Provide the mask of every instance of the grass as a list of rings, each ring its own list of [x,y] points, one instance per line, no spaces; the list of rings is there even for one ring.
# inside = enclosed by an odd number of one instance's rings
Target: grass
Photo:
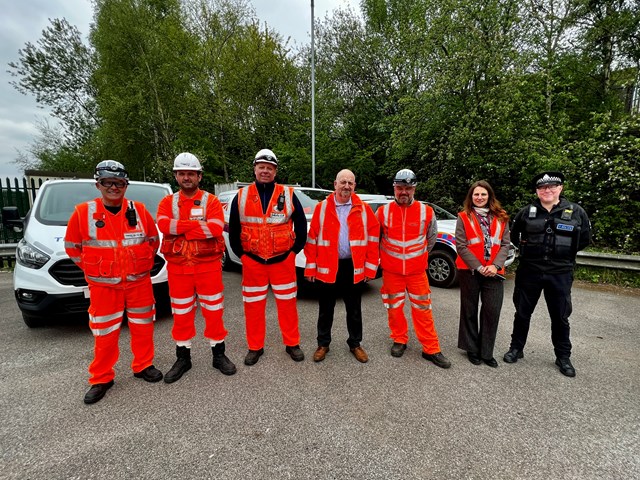
[[[633,271],[610,269],[602,267],[597,267],[577,266],[575,272],[575,279],[596,284],[601,284],[612,285],[630,288],[640,288],[640,273]]]

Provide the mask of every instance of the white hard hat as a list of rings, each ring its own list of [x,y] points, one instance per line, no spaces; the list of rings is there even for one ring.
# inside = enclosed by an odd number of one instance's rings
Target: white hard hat
[[[417,178],[415,174],[412,170],[408,169],[402,169],[396,173],[393,183],[393,185],[416,186],[418,182],[417,183]]]
[[[124,166],[119,162],[112,160],[105,160],[98,163],[95,169],[94,175],[94,179],[98,180],[102,178],[119,178],[128,179],[128,174]]]
[[[187,152],[183,152],[176,157],[174,161],[173,171],[185,170],[202,172],[202,167],[197,157],[192,154]]]
[[[253,162],[254,166],[258,163],[269,163],[277,167],[278,165],[278,160],[275,154],[271,150],[267,149],[262,149],[257,153]]]

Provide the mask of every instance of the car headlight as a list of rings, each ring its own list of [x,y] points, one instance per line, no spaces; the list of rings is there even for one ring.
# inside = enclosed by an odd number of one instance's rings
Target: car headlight
[[[42,267],[50,260],[50,256],[28,243],[23,239],[17,244],[17,260],[19,264],[28,268],[37,269]]]

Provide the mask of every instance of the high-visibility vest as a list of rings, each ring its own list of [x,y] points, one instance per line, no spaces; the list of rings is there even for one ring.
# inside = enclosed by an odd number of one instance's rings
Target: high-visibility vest
[[[238,208],[241,227],[240,239],[242,248],[245,252],[251,253],[266,260],[290,251],[293,246],[295,238],[292,219],[293,209],[293,188],[275,184],[273,193],[264,214],[259,193],[254,183],[240,189],[238,193]],[[282,195],[282,200],[278,201]]]
[[[126,282],[133,282],[147,278],[154,264],[154,257],[158,247],[159,239],[154,221],[142,203],[124,200],[120,212],[114,215],[104,208],[103,200],[99,198],[76,206],[75,210],[70,219],[65,238],[65,249],[73,261],[77,263],[84,272],[87,283],[95,285],[117,285]],[[125,212],[132,205],[135,211],[137,221],[135,226],[130,225]]]
[[[428,229],[434,214],[433,210],[430,206],[414,200],[411,205],[404,207],[393,201],[379,208],[377,214],[381,227],[382,232],[380,240],[380,262],[382,270],[405,275],[418,273],[426,271],[428,256]]]
[[[463,211],[458,214],[463,223],[467,240],[467,248],[480,262],[484,266],[492,265],[500,249],[502,238],[504,234],[505,228],[504,222],[500,221],[497,217],[493,216],[490,227],[490,258],[485,261],[484,250],[484,235],[479,222],[475,214],[469,215]],[[460,269],[470,269],[458,254],[456,261],[456,266]],[[498,273],[504,273],[504,266]]]
[[[159,205],[157,219],[159,227],[164,234],[161,250],[168,262],[179,265],[191,265],[197,262],[210,262],[221,258],[225,248],[225,244],[222,232],[224,225],[224,219],[221,206],[217,197],[199,189],[192,198],[185,197],[180,191],[163,198]],[[199,225],[187,232],[181,232],[178,223],[182,221],[205,221],[211,225],[205,226]],[[197,238],[186,238],[189,236]],[[214,236],[214,232],[219,234]]]
[[[335,283],[338,269],[340,224],[336,209],[335,194],[330,194],[328,198],[316,205],[312,218],[304,251],[307,261],[305,269],[305,276],[312,276],[326,283]],[[347,218],[349,242],[354,269],[354,284],[362,281],[364,277],[375,278],[378,262],[379,234],[379,224],[370,206],[362,202],[356,194],[351,194],[352,206]]]

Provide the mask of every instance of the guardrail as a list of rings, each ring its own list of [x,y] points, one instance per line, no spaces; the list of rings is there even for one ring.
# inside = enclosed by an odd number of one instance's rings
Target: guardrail
[[[636,271],[640,271],[640,255],[637,256],[633,255],[611,254],[596,252],[586,252],[582,251],[577,254],[576,264],[583,266],[593,266],[614,269]]]
[[[582,251],[577,254],[576,264],[583,266],[592,266],[613,269],[636,271],[640,271],[640,256],[602,253],[598,252],[586,252]],[[15,254],[18,243],[0,244],[0,266],[3,258],[15,259]]]
[[[17,243],[0,243],[0,269],[6,266],[11,267],[15,260],[15,258]]]

